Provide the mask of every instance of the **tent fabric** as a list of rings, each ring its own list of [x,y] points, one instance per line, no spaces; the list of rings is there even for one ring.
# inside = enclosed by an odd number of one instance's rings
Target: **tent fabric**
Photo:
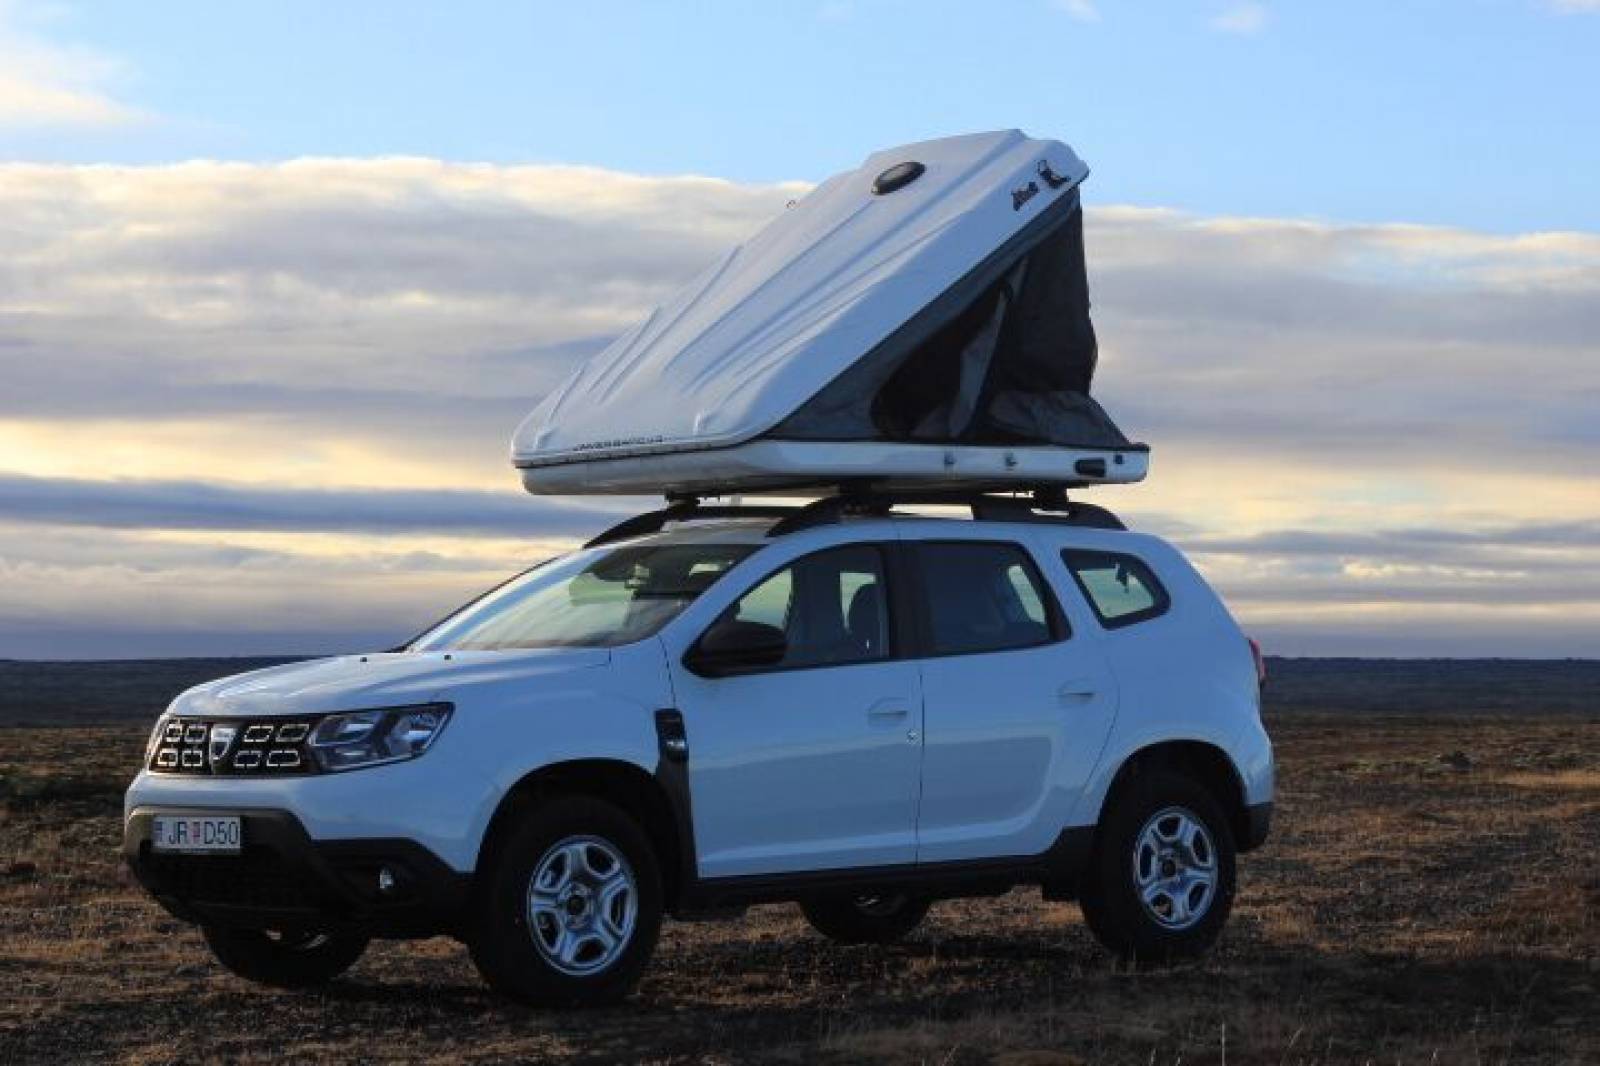
[[[868,354],[777,427],[773,438],[802,440],[876,440],[979,444],[1008,443],[1124,448],[1131,444],[1088,393],[1097,360],[1097,344],[1089,313],[1081,212],[1075,192],[1063,205],[1065,215],[1031,248],[1023,247],[958,284],[943,308],[931,308]]]
[[[1070,148],[1011,130],[928,141],[876,153],[859,168],[824,182],[570,377],[527,417],[513,441],[513,462],[525,468],[731,447],[759,440],[901,442],[1132,447],[1088,394],[1096,363],[1095,337],[1089,317],[1078,187],[1088,170]],[[923,164],[922,173],[887,192],[873,192],[877,176],[907,161]]]

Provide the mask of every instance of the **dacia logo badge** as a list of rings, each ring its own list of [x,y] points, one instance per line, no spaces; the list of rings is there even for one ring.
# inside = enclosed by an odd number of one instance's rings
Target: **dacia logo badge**
[[[211,727],[208,749],[209,760],[214,765],[222,761],[226,756],[237,733],[237,726],[218,724]]]

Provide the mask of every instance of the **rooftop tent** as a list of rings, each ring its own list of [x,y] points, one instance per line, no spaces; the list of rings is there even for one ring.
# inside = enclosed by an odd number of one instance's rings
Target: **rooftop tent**
[[[512,457],[530,491],[543,493],[758,492],[865,482],[926,487],[1017,488],[1031,485],[1139,480],[1147,467],[1147,449],[1127,440],[1090,396],[1097,346],[1089,316],[1078,186],[1088,170],[1067,146],[1009,131],[922,142],[875,154],[862,167],[827,180],[579,370],[534,410],[515,435]]]

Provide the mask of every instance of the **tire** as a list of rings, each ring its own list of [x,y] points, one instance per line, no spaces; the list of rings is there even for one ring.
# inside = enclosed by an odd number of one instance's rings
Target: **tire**
[[[1090,930],[1106,948],[1130,962],[1158,964],[1198,956],[1211,947],[1228,919],[1236,888],[1236,846],[1228,819],[1211,792],[1191,778],[1165,771],[1138,775],[1109,799],[1080,893],[1080,906]]]
[[[821,934],[840,944],[886,944],[896,942],[910,933],[922,922],[930,907],[930,901],[902,894],[873,896],[869,895],[819,897],[803,901],[800,908],[808,922]]]
[[[361,957],[369,942],[367,937],[353,934],[285,933],[208,926],[202,927],[203,936],[217,961],[235,975],[259,984],[286,989],[302,989],[325,984],[346,971]]]
[[[476,917],[468,938],[471,957],[484,980],[499,994],[535,1006],[593,1006],[617,1002],[632,992],[653,952],[664,908],[659,866],[648,838],[635,821],[614,805],[588,796],[565,796],[543,801],[523,814],[494,848],[479,879]]]

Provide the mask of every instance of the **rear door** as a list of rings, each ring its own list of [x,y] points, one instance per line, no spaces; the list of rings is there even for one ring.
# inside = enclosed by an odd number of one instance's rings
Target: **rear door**
[[[1117,700],[1115,681],[1097,641],[1076,634],[1027,539],[993,538],[907,541],[921,605],[920,665],[924,697],[924,753],[918,833],[918,862],[1030,856],[1045,852],[1064,828],[1108,735]]]
[[[789,644],[785,658],[777,665],[732,676],[705,678],[688,669],[678,656],[671,664],[673,683],[690,744],[689,779],[699,876],[707,878],[913,863],[922,709],[921,679],[917,664],[902,654],[891,615],[891,549],[885,544],[851,544],[817,551],[784,564],[743,591],[721,615],[783,628]]]

